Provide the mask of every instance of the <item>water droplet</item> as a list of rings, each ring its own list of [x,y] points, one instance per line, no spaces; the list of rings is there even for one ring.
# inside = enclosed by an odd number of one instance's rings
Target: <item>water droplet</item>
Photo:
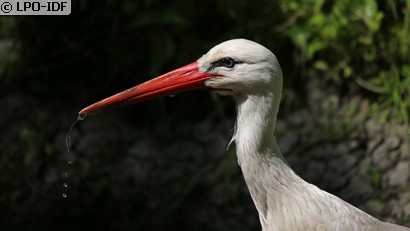
[[[77,122],[79,120],[84,120],[87,116],[87,114],[79,114],[77,118]]]
[[[87,115],[88,114],[83,114],[85,115],[78,115],[77,119],[71,124],[73,125],[71,125],[66,138],[66,144],[67,152],[70,152],[71,142],[71,133],[74,127],[78,121],[81,121],[85,119]]]
[[[69,173],[68,171],[64,173],[64,177],[68,178],[70,175],[70,171]]]
[[[71,139],[70,136],[67,136],[66,139],[66,144],[67,152],[70,152]]]
[[[71,134],[75,125],[80,121],[85,119],[87,115],[78,115],[77,119],[72,123],[67,134],[66,140],[65,141],[67,152],[68,153],[70,152],[71,142]],[[71,169],[74,162],[74,157],[71,156],[71,157],[66,158],[68,159],[66,162],[68,166],[69,164],[68,170],[67,170],[63,173],[63,177],[67,179],[71,176]],[[69,188],[67,183],[63,183],[62,185],[65,190],[66,190]],[[63,198],[67,198],[68,196],[69,195],[65,192],[61,194]]]
[[[169,95],[170,98],[171,96],[171,98],[176,96],[174,95]]]

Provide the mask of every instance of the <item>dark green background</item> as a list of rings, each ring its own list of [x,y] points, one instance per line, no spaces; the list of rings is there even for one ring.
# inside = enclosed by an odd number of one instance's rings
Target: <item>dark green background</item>
[[[102,113],[87,119],[74,128],[72,155],[65,153],[65,135],[80,109],[98,100],[180,66],[194,61],[216,44],[232,38],[247,38],[263,44],[276,54],[284,72],[285,87],[281,118],[304,106],[310,79],[316,78],[343,97],[358,95],[369,100],[372,106],[369,114],[380,114],[381,122],[393,118],[399,119],[404,127],[408,124],[410,77],[409,53],[410,45],[410,2],[402,0],[374,1],[295,1],[232,0],[216,1],[190,1],[122,0],[72,1],[71,16],[1,16],[0,21],[0,105],[1,109],[0,124],[0,230],[255,230],[259,229],[258,218],[246,191],[242,191],[243,182],[232,151],[225,155],[224,147],[216,149],[217,154],[232,161],[225,167],[231,180],[235,182],[220,208],[196,214],[197,208],[217,199],[204,193],[211,187],[226,184],[220,177],[202,183],[200,178],[188,177],[182,185],[157,181],[164,172],[139,184],[135,174],[122,174],[128,166],[121,163],[127,156],[127,150],[141,139],[147,139],[168,151],[173,142],[190,139],[195,130],[191,126],[198,123],[206,124],[208,131],[216,130],[226,138],[222,143],[228,143],[235,113],[232,100],[205,91],[185,94],[177,97],[160,99],[116,111]],[[71,168],[72,174],[68,180],[63,177],[69,158],[77,160]],[[90,134],[89,130],[97,131],[94,138],[79,147],[80,140]],[[69,198],[62,199],[63,182],[69,182]],[[237,209],[242,203],[244,208],[238,211],[229,209],[233,203]],[[189,189],[189,196],[173,188]],[[184,198],[182,202],[174,204],[175,197]],[[166,156],[167,161],[179,161]],[[130,134],[123,130],[130,126]],[[186,171],[189,176],[197,171]],[[201,141],[205,147],[211,144]],[[221,197],[228,192],[222,190]]]

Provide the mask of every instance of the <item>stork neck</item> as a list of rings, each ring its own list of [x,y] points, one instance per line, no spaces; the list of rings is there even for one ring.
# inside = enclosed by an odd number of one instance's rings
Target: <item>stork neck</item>
[[[236,143],[238,163],[241,167],[243,175],[255,205],[258,211],[262,226],[267,224],[269,214],[273,216],[281,211],[281,209],[288,199],[288,195],[297,192],[304,185],[303,180],[296,175],[287,164],[278,147],[274,134],[277,113],[278,109],[279,99],[272,94],[258,96],[247,96],[241,99],[237,98],[237,104],[238,114],[235,139]]]
[[[237,109],[238,113],[237,120],[235,138],[237,149],[238,160],[240,165],[247,159],[251,157],[257,158],[262,157],[272,158],[276,156],[283,160],[284,160],[278,148],[274,134],[279,103],[279,99],[272,93],[262,95],[248,95],[242,98],[240,97],[237,98]]]

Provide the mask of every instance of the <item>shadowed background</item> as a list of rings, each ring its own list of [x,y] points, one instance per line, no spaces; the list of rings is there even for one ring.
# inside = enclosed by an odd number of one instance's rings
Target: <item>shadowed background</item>
[[[263,44],[275,53],[283,69],[285,86],[277,129],[279,143],[292,168],[305,179],[381,219],[410,226],[410,147],[408,139],[410,72],[409,58],[410,2],[405,0],[371,1],[261,1],[183,1],[127,0],[73,1],[70,16],[4,17],[0,18],[0,192],[0,230],[260,230],[258,217],[236,162],[234,147],[227,149],[235,119],[233,100],[205,91],[193,92],[154,100],[88,117],[73,128],[71,152],[67,153],[65,142],[67,133],[79,110],[96,101],[195,60],[217,44],[231,38],[247,38]]]

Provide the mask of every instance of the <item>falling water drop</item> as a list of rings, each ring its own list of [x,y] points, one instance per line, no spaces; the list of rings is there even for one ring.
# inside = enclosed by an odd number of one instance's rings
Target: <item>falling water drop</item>
[[[86,114],[84,115],[78,115],[77,119],[72,123],[69,130],[65,141],[67,152],[68,154],[71,150],[70,151],[71,146],[71,134],[74,127],[78,122],[79,121],[81,121],[85,119],[87,115]],[[64,172],[63,176],[66,180],[67,179],[70,177],[71,173],[71,169],[74,162],[70,157],[70,160],[67,160],[68,170]],[[67,190],[69,188],[67,183],[65,181],[62,185],[64,189],[64,192],[62,193],[62,197],[65,198],[69,197],[68,196]]]
[[[67,152],[70,152],[71,142],[71,133],[74,127],[77,123],[79,121],[81,121],[85,119],[87,115],[88,114],[83,114],[85,115],[78,115],[77,119],[74,121],[70,127],[69,131],[66,138],[66,144]]]
[[[87,116],[87,114],[79,114],[77,118],[77,122],[79,120],[84,120]]]
[[[170,98],[171,96],[171,98],[176,96],[174,95],[169,95]]]

